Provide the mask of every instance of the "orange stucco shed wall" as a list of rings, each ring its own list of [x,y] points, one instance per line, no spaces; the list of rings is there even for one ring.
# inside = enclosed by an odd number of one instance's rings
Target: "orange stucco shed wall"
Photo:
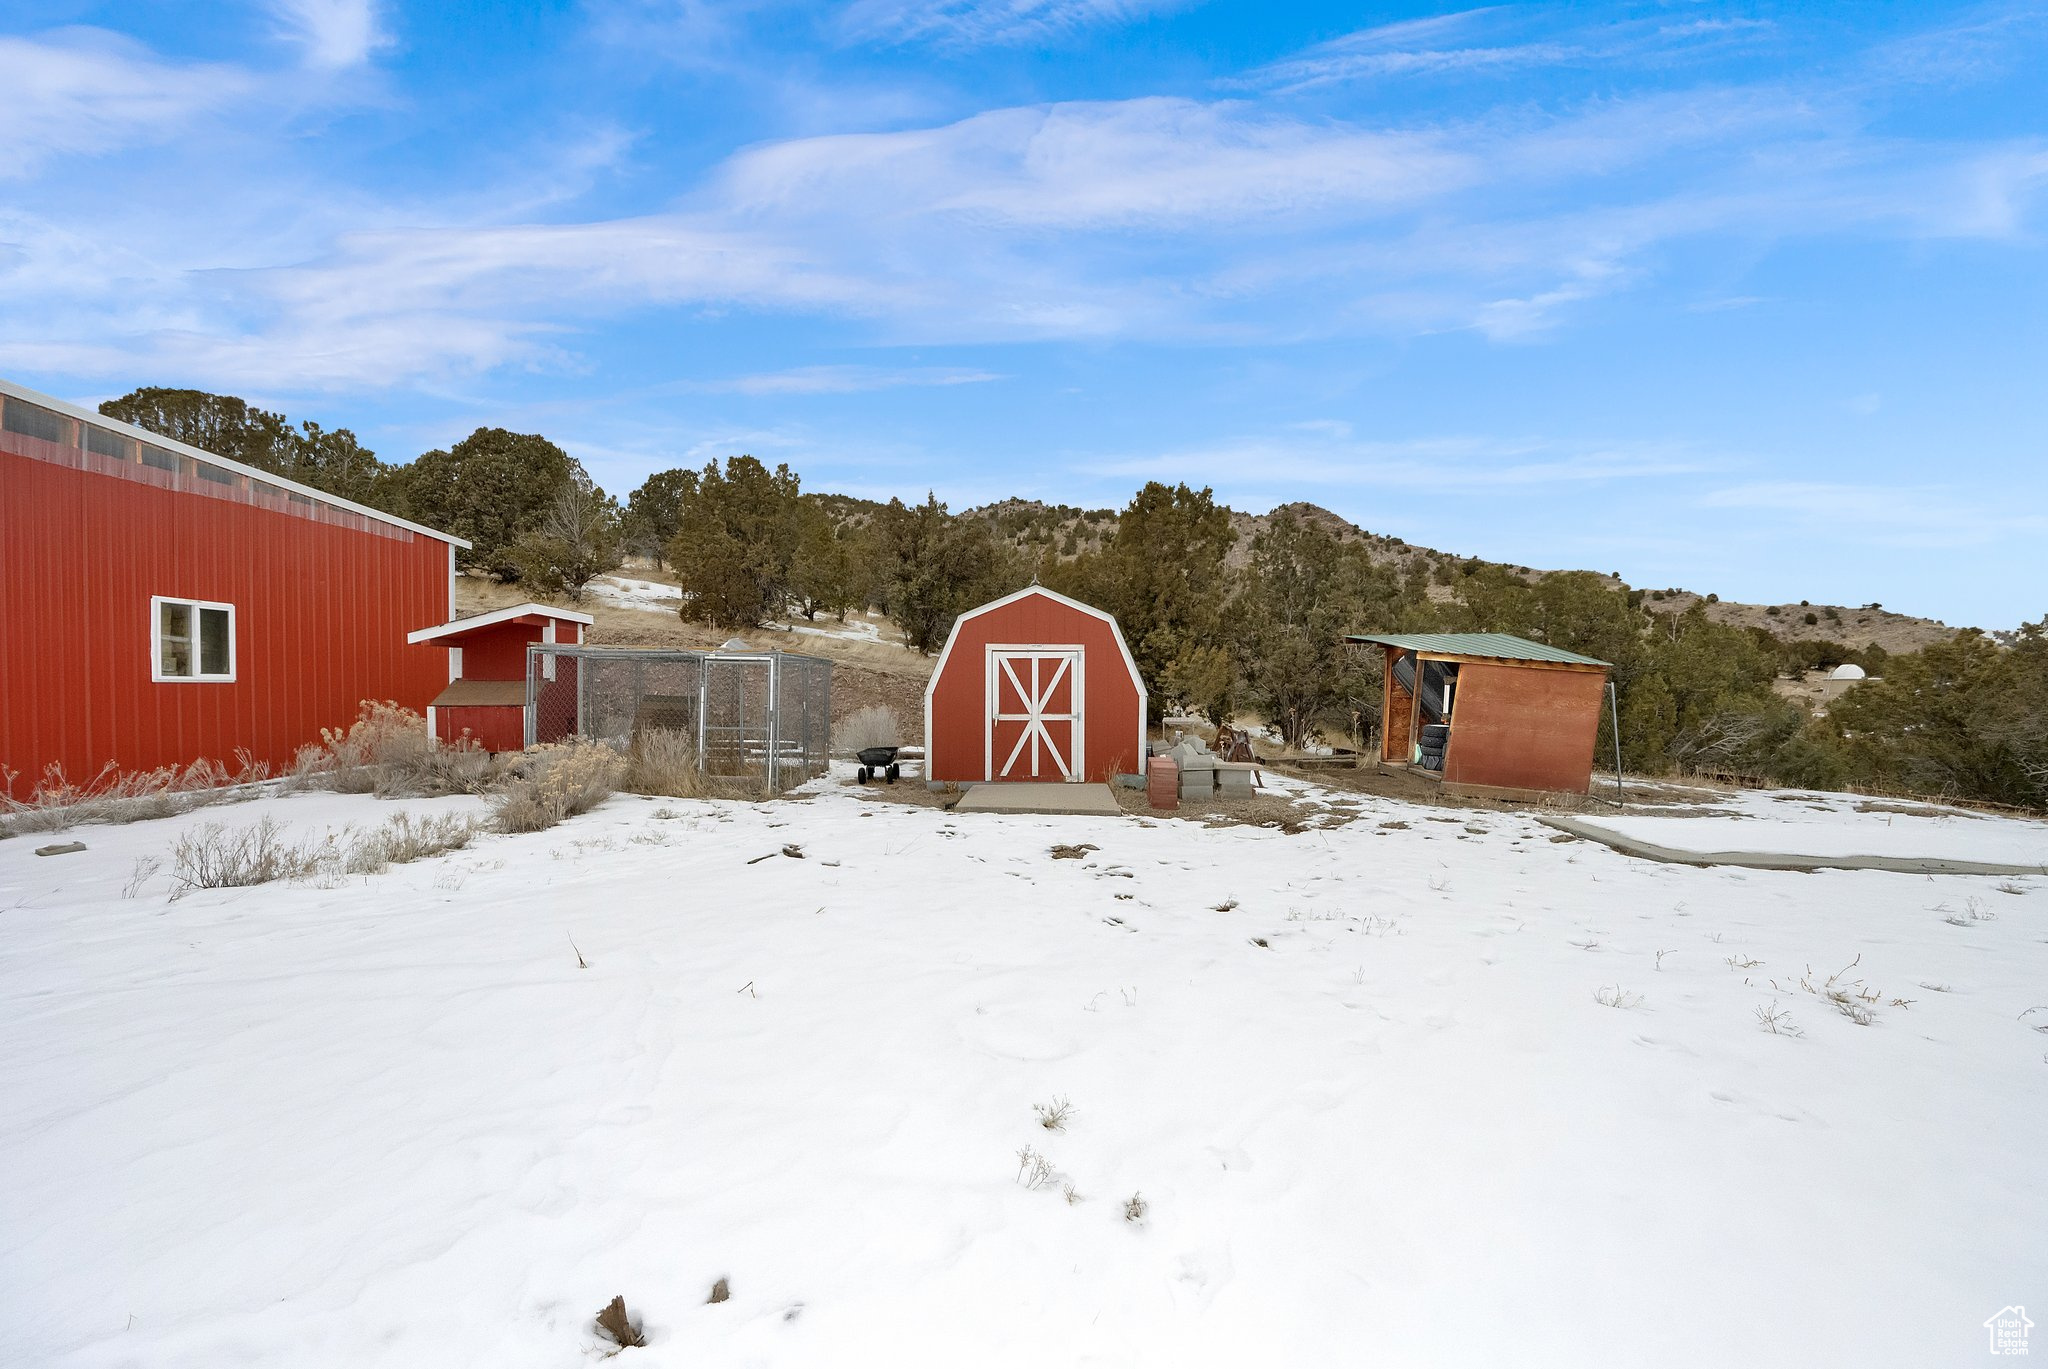
[[[1443,774],[1445,783],[1577,793],[1588,792],[1606,681],[1604,669],[1574,670],[1466,662],[1460,666]]]

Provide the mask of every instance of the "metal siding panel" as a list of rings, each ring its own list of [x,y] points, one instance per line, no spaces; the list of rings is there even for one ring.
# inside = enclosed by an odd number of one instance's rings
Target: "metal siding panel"
[[[1605,688],[1604,672],[1569,672],[1467,664],[1460,669],[1444,775],[1445,782],[1575,793],[1587,793]]]
[[[115,478],[0,451],[0,606],[8,626],[0,658],[0,763],[20,771],[19,793],[53,760],[75,780],[87,778],[107,760],[134,771],[206,757],[230,762],[238,745],[278,767],[319,730],[352,719],[360,698],[389,698],[421,710],[445,680],[445,652],[404,643],[404,633],[443,621],[447,592],[445,543],[411,534],[395,537],[291,516],[283,511]],[[236,605],[237,678],[233,683],[154,684],[150,678],[149,598],[153,593],[216,600]]]
[[[441,641],[463,649],[462,678],[478,680],[525,680],[528,644],[542,642],[544,629],[540,624],[513,621]]]
[[[470,738],[491,752],[518,751],[524,747],[524,706],[500,706],[442,705],[437,708],[438,735],[445,742],[457,741],[466,732]]]

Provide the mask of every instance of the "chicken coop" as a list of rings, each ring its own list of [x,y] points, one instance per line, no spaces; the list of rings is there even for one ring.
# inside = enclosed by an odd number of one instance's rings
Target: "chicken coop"
[[[629,750],[649,731],[680,733],[693,741],[700,766],[707,774],[733,777],[760,776],[773,792],[821,775],[828,767],[831,712],[831,662],[820,658],[775,651],[729,650],[701,651],[537,644],[528,647],[525,680],[525,740],[528,745],[545,744],[579,736]]]
[[[458,619],[408,634],[408,643],[431,643],[448,650],[448,685],[425,709],[429,735],[444,743],[468,742],[492,752],[517,751],[527,744],[523,723],[527,647],[533,643],[579,645],[584,631],[593,621],[589,615],[529,602],[492,612]]]

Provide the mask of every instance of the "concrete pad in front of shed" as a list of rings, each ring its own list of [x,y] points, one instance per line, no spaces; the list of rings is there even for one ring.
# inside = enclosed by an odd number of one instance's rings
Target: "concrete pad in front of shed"
[[[968,789],[955,808],[956,812],[992,812],[1022,814],[1064,814],[1119,815],[1122,811],[1108,785],[1063,783],[1006,783],[979,783]]]

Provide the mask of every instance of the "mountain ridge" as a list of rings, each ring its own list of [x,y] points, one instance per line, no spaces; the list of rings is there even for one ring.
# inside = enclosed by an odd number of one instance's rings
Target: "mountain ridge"
[[[1651,589],[1632,586],[1617,576],[1602,575],[1620,593],[1641,589],[1644,606],[1660,613],[1681,613],[1700,602],[1712,621],[1732,626],[1758,628],[1783,641],[1815,641],[1857,650],[1876,645],[1888,653],[1911,652],[1952,639],[1960,629],[1935,619],[1897,613],[1873,603],[1854,607],[1806,602],[1770,604],[1725,600],[1716,594],[1675,587]],[[1363,542],[1374,561],[1406,573],[1419,560],[1434,570],[1473,563],[1499,566],[1532,582],[1567,571],[1561,568],[1536,568],[1443,551],[1365,529],[1333,511],[1309,501],[1291,501],[1260,514],[1226,507],[1237,538],[1225,560],[1234,567],[1245,564],[1252,539],[1284,511],[1325,528],[1345,541]],[[1102,546],[1115,531],[1116,510],[1084,509],[1015,496],[962,510],[958,516],[985,519],[999,536],[1024,550],[1048,551],[1063,560]]]

